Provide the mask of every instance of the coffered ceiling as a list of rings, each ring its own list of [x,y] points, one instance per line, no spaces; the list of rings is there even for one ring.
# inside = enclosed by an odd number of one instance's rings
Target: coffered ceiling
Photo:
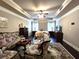
[[[12,11],[13,12],[19,14],[19,15],[27,18],[28,17],[28,18],[32,18],[32,19],[38,19],[39,16],[39,14],[41,15],[41,14],[44,14],[44,17],[46,17],[46,18],[51,18],[51,19],[56,16],[56,13],[57,13],[58,9],[60,9],[65,1],[65,3],[67,6],[63,9],[63,11],[62,11],[58,14],[58,16],[61,16],[63,15],[66,13],[71,9],[73,8],[73,6],[75,7],[76,6],[79,5],[78,3],[78,0],[0,0],[0,6],[2,6]],[[66,3],[68,3],[68,1],[71,1],[69,2],[69,5],[67,5]],[[73,6],[70,5],[73,5]],[[66,11],[66,12],[63,12]],[[76,3],[74,4],[74,3]],[[71,7],[70,7],[71,6]],[[72,8],[71,7],[72,7]]]
[[[24,10],[28,11],[32,11],[45,10],[54,10],[58,8],[60,5],[61,7],[61,4],[65,1],[63,0],[12,0],[24,9]]]
[[[12,0],[16,3],[26,11],[33,17],[31,18],[38,18],[38,14],[40,13],[40,10],[42,10],[45,16],[45,17],[50,18],[54,17],[55,14],[59,7],[61,6],[64,1],[65,0]]]

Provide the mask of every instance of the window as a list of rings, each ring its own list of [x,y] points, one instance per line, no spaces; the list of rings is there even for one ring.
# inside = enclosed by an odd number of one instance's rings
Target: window
[[[32,29],[31,27],[32,31],[38,31],[38,21],[34,21],[31,23]]]
[[[55,31],[56,23],[55,21],[48,21],[48,31]]]

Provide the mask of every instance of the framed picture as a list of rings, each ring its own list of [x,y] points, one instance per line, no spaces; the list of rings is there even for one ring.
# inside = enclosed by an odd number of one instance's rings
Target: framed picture
[[[0,22],[0,28],[7,28],[8,26],[8,20],[2,21],[1,19]]]

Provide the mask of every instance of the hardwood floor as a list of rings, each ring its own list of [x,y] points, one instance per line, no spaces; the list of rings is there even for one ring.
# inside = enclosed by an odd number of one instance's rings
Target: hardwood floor
[[[64,42],[63,41],[63,46],[76,58],[74,59],[79,59],[79,52],[74,49],[70,46]]]

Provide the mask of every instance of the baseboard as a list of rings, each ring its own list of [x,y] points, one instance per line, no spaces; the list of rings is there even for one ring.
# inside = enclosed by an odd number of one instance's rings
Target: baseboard
[[[63,40],[63,41],[73,48],[77,51],[79,52],[79,48],[66,40]]]

